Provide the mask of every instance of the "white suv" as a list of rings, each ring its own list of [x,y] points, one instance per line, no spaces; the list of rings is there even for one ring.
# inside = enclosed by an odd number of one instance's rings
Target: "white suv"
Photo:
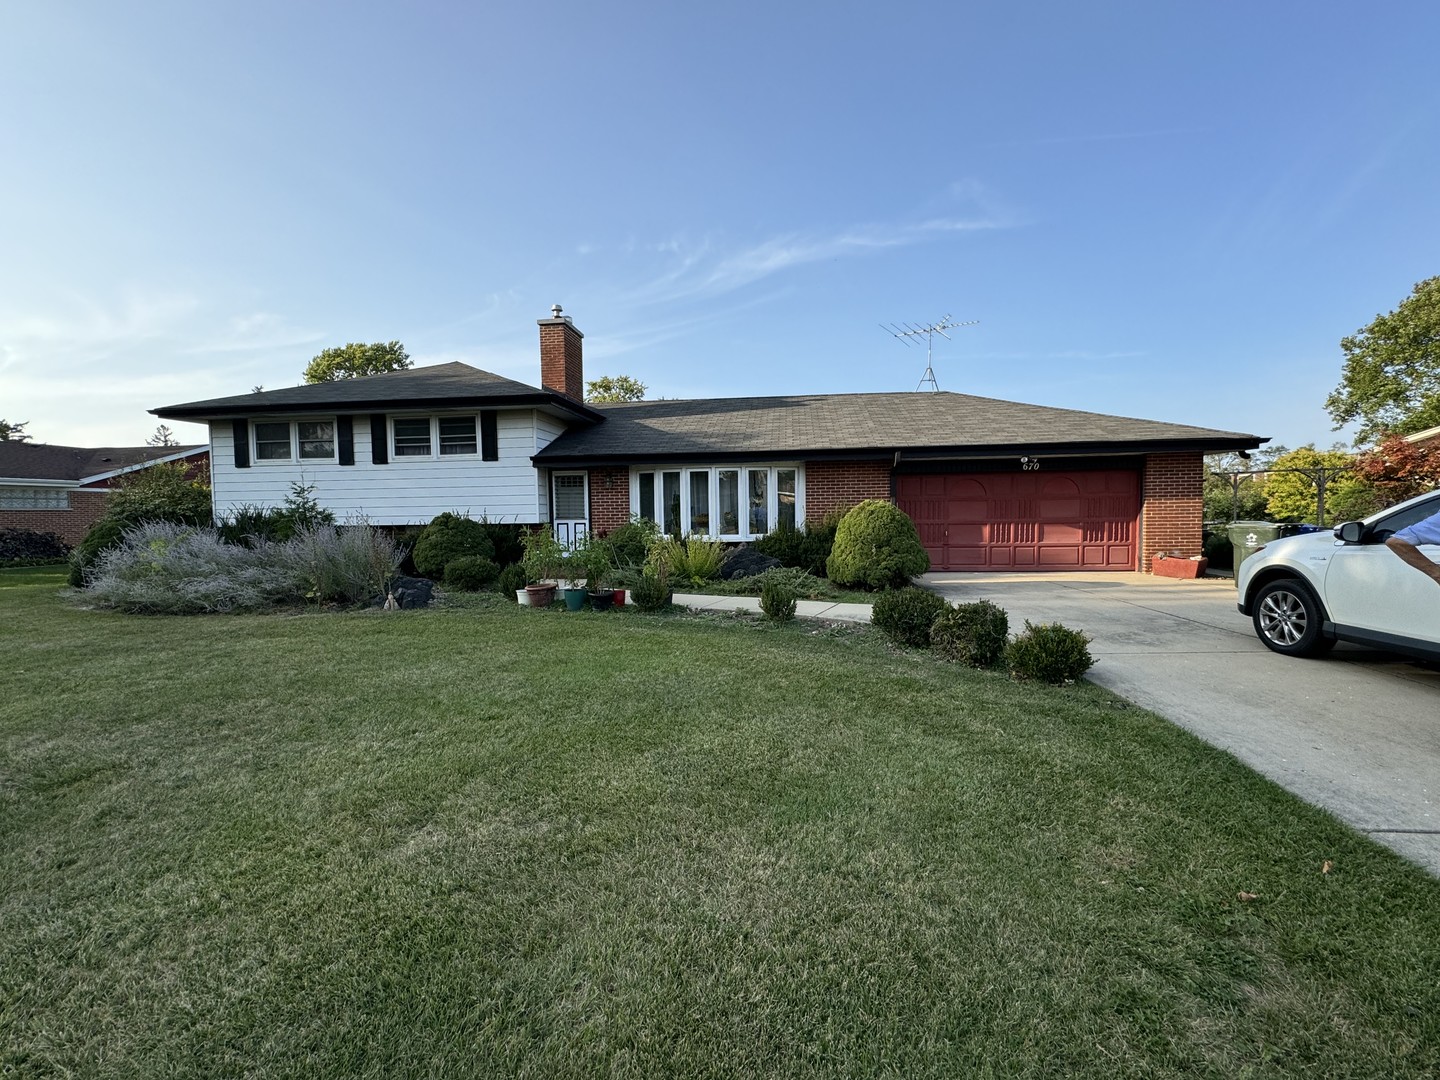
[[[1252,617],[1258,637],[1272,650],[1290,656],[1310,656],[1329,650],[1338,639],[1440,662],[1440,588],[1383,545],[1393,533],[1440,511],[1440,490],[1410,500],[1361,521],[1345,523],[1334,530],[1300,534],[1271,541],[1244,560],[1237,575],[1239,612]],[[1425,547],[1420,550],[1439,563],[1440,548]]]

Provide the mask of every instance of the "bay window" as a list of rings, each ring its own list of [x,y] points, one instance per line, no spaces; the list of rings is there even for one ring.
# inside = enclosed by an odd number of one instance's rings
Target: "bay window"
[[[656,522],[663,533],[675,537],[694,534],[739,541],[759,538],[779,526],[799,527],[804,518],[803,469],[793,465],[774,466],[690,467],[632,470],[631,513]]]

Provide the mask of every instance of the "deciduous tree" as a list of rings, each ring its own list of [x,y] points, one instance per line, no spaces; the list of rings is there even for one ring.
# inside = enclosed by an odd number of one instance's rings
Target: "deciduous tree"
[[[1355,460],[1355,473],[1378,490],[1387,503],[1394,503],[1431,490],[1440,485],[1440,446],[1417,445],[1398,435],[1388,435],[1373,448],[1358,455]]]
[[[1393,312],[1377,316],[1370,324],[1340,342],[1346,358],[1339,387],[1326,398],[1326,408],[1337,427],[1359,420],[1358,441],[1367,442],[1390,432],[1408,434],[1440,424],[1440,276],[1416,283],[1412,292]]]
[[[350,343],[342,347],[327,348],[312,359],[302,375],[306,383],[312,384],[409,369],[413,365],[401,342],[391,341],[387,343]]]
[[[1352,471],[1354,456],[1339,446],[1322,451],[1310,444],[1277,457],[1265,479],[1265,491],[1268,515],[1273,520],[1332,525],[1339,521],[1363,517],[1380,508],[1381,501],[1374,488]],[[1319,491],[1324,483],[1324,521],[1319,520]]]
[[[603,376],[595,380],[587,381],[585,398],[587,402],[598,403],[630,402],[643,400],[648,387],[632,377],[624,375],[618,376]]]

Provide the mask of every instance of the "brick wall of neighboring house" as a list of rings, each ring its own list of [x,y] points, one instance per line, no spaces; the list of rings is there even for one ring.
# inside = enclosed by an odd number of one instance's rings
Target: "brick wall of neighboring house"
[[[109,493],[103,490],[74,490],[69,493],[69,510],[0,510],[0,528],[23,529],[39,533],[54,533],[72,547],[79,543],[92,526],[104,513]]]
[[[886,461],[873,462],[808,462],[805,466],[805,508],[807,521],[818,522],[832,512],[842,512],[867,499],[892,499],[891,464]]]
[[[1200,555],[1203,550],[1203,457],[1199,452],[1148,455],[1144,469],[1143,488],[1141,571],[1150,572],[1150,560],[1156,553],[1175,551],[1185,556]]]
[[[630,476],[628,467],[617,467],[595,468],[589,469],[590,527],[598,535],[604,535],[630,521]]]

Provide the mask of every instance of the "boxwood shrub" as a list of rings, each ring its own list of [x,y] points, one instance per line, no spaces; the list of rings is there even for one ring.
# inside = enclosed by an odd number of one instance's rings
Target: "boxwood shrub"
[[[1033,625],[1027,619],[1024,631],[1007,645],[1004,655],[1006,665],[1013,678],[1065,684],[1078,679],[1095,663],[1087,647],[1090,640],[1084,633],[1056,624]]]
[[[929,648],[931,643],[931,628],[938,618],[949,610],[949,605],[943,598],[932,592],[915,586],[885,592],[877,598],[872,607],[872,624],[897,643],[918,648]]]
[[[865,500],[846,513],[838,525],[832,551],[827,562],[827,574],[832,582],[842,585],[855,585],[870,589],[902,588],[913,578],[926,572],[931,564],[913,522],[902,510],[886,500]]]
[[[438,580],[442,578],[448,564],[465,556],[476,556],[486,559],[493,559],[494,547],[484,523],[448,512],[435,517],[422,532],[413,549],[412,558],[417,572],[424,577]]]
[[[931,643],[936,652],[947,660],[981,668],[991,667],[1003,656],[1008,640],[1008,616],[1004,609],[987,600],[955,606],[936,617],[931,629]]]
[[[445,585],[456,590],[474,592],[483,590],[495,582],[500,572],[500,567],[492,560],[483,556],[467,555],[453,560],[445,565],[443,580]]]

